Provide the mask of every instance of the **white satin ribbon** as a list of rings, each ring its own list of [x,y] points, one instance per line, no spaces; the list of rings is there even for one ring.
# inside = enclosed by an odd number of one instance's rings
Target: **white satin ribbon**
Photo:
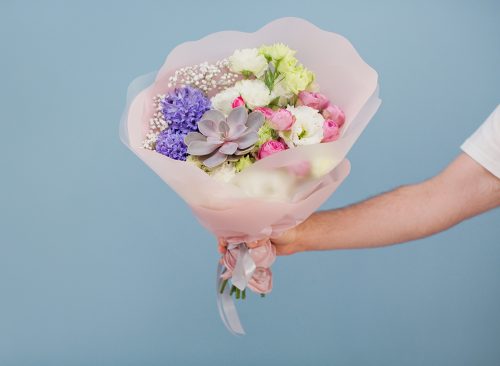
[[[226,285],[224,291],[221,293],[220,289],[223,281],[221,277],[224,268],[223,265],[219,264],[217,270],[216,293],[217,291],[217,303],[219,314],[225,326],[230,333],[234,335],[245,335],[245,332],[239,318],[239,316],[233,300],[231,296],[229,295],[231,286]]]
[[[232,335],[246,335],[242,325],[235,305],[230,293],[231,286],[226,285],[222,293],[220,292],[223,280],[221,276],[225,267],[219,262],[217,269],[216,287],[217,299],[217,304],[220,316],[225,326]],[[254,272],[256,267],[255,263],[250,255],[249,250],[245,243],[240,243],[238,244],[230,244],[228,249],[234,249],[235,247],[239,247],[239,253],[235,267],[232,272],[231,283],[241,291],[245,289]]]
[[[237,261],[235,267],[232,272],[231,283],[236,287],[242,291],[246,288],[249,281],[252,277],[256,267],[255,263],[250,255],[248,247],[245,243],[241,243],[235,245],[231,243],[228,249],[231,249],[237,246],[239,247],[239,253]]]

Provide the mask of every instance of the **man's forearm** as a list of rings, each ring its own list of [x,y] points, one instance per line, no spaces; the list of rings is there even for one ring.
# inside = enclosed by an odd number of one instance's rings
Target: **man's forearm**
[[[500,204],[500,181],[463,154],[444,171],[436,177],[422,183],[403,187],[345,208],[317,213],[296,228],[296,243],[305,250],[322,250],[352,248],[363,248],[387,245],[409,241],[424,237],[446,229],[465,219],[497,206]]]
[[[431,198],[424,185],[406,186],[351,206],[335,210],[320,212],[313,215],[305,222],[297,228],[299,244],[317,250],[372,247],[397,243],[412,240],[429,235],[439,230],[434,221],[429,215],[428,211]]]

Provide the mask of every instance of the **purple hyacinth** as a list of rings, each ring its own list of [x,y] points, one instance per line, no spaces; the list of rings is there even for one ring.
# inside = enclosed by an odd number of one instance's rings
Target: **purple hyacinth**
[[[170,122],[169,129],[181,131],[184,135],[192,131],[197,131],[197,123],[205,112],[211,108],[211,104],[210,101],[201,90],[190,86],[177,88],[161,100],[161,107],[164,118]]]
[[[185,161],[187,157],[187,147],[184,142],[185,134],[180,131],[167,128],[161,132],[158,136],[156,143],[156,151],[173,159],[177,160],[181,160]]]

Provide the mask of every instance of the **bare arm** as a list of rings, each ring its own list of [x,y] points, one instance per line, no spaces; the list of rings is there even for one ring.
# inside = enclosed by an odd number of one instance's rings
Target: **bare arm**
[[[330,211],[318,212],[294,229],[273,240],[279,254],[290,254],[303,251],[377,247],[409,241],[428,236],[447,229],[466,219],[496,207],[500,205],[500,180],[489,172],[467,155],[463,153],[438,175],[421,183],[402,187],[348,207]]]

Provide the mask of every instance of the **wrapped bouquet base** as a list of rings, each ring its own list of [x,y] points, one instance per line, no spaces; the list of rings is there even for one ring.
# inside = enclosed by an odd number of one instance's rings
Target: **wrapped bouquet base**
[[[259,250],[248,249],[245,243],[276,236],[307,219],[338,187],[349,174],[350,165],[346,158],[347,153],[367,125],[379,106],[377,73],[363,61],[351,44],[342,36],[322,30],[307,21],[297,18],[284,18],[273,21],[254,33],[228,31],[211,34],[197,41],[181,44],[170,53],[160,71],[136,79],[129,87],[127,106],[121,122],[121,138],[128,147],[186,201],[201,224],[217,237],[224,238],[230,245],[218,268],[216,289],[221,316],[228,329],[235,334],[244,334],[232,297],[241,298],[248,296],[246,288],[263,295],[273,288],[271,265],[275,258],[274,248],[270,243]]]

